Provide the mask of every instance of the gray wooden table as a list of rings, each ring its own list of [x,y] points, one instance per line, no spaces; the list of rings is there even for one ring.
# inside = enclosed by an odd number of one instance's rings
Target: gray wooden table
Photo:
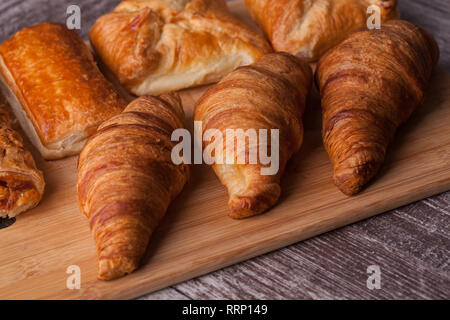
[[[438,195],[296,244],[274,252],[249,260],[142,297],[142,299],[384,299],[450,299],[450,218],[450,192]],[[21,28],[44,21],[66,22],[66,8],[71,4],[79,5],[82,14],[81,35],[86,38],[89,29],[98,16],[111,10],[120,1],[116,0],[0,0],[0,42],[4,41]],[[450,0],[400,0],[401,17],[424,27],[436,37],[441,49],[440,65],[450,73]],[[381,289],[369,290],[366,285],[368,276],[367,267],[371,265],[379,265],[381,273]]]

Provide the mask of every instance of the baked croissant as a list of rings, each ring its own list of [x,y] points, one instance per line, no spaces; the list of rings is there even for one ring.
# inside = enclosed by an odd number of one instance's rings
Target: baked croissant
[[[326,54],[318,63],[316,77],[320,88],[323,118],[323,141],[334,168],[334,183],[345,195],[352,195],[360,191],[367,182],[374,177],[384,160],[387,147],[399,126],[406,121],[423,100],[425,89],[430,78],[433,66],[438,62],[439,50],[434,38],[425,31],[409,22],[398,20],[388,21],[380,30],[366,30],[354,33],[346,40]]]
[[[234,17],[229,10],[224,0],[127,0],[120,3],[113,12],[100,17],[90,31],[90,39],[98,55],[128,91],[136,95],[155,94],[216,82],[239,66],[250,64],[272,50],[270,44],[257,32],[251,29]]]
[[[8,217],[11,218],[16,216],[23,212],[36,206],[40,201],[43,195],[45,184],[42,172],[36,168],[35,162],[30,152],[24,148],[23,142],[21,136],[12,128],[8,112],[2,107],[0,107],[0,218]]]
[[[367,13],[369,6],[377,6],[380,10],[380,23],[398,17],[397,6],[397,0],[277,0],[245,0],[247,6],[256,20],[261,26],[267,35],[276,51],[285,51],[303,58],[311,62],[316,61],[328,50],[343,40],[352,32],[366,26],[369,17]]]
[[[225,139],[223,145],[226,150],[216,150],[215,154],[216,160],[212,166],[221,183],[226,186],[229,196],[228,204],[230,211],[229,215],[233,218],[243,218],[261,213],[273,206],[277,201],[280,195],[280,178],[288,160],[301,147],[303,136],[302,114],[305,108],[305,102],[311,86],[312,78],[312,73],[308,64],[300,59],[287,53],[274,53],[265,56],[252,65],[238,68],[213,87],[206,92],[196,105],[194,117],[196,121],[202,121],[202,131],[204,135],[210,129],[215,129],[220,131]],[[279,170],[274,174],[262,174],[261,168],[268,165],[263,165],[259,159],[257,163],[250,163],[250,153],[258,153],[257,149],[272,150],[272,140],[268,138],[266,144],[260,137],[255,145],[247,138],[244,144],[233,143],[234,162],[216,161],[228,154],[226,131],[229,129],[256,130],[260,133],[262,128],[268,130],[279,129],[279,150]],[[236,157],[241,154],[245,155],[245,162],[239,164]],[[205,149],[216,140],[202,142]]]
[[[145,96],[137,99],[128,105],[124,112],[103,123],[95,134],[88,140],[79,157],[77,187],[79,204],[82,212],[89,220],[91,229],[96,243],[98,259],[98,278],[104,280],[118,278],[135,270],[145,251],[152,233],[165,213],[170,203],[182,190],[189,177],[189,167],[184,164],[177,166],[171,161],[171,151],[175,143],[171,141],[172,130],[184,127],[184,114],[179,96],[175,93],[157,97]]]

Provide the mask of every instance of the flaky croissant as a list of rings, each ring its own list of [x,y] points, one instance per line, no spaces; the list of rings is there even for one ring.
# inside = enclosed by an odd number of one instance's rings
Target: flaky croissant
[[[234,144],[235,163],[216,162],[211,165],[221,182],[226,187],[229,195],[228,205],[230,210],[229,215],[233,218],[243,218],[261,213],[274,205],[280,196],[280,178],[288,160],[301,147],[303,135],[302,115],[305,108],[305,101],[310,89],[312,80],[312,73],[308,64],[297,57],[284,53],[267,54],[253,65],[238,68],[213,87],[206,92],[196,105],[194,117],[196,121],[202,121],[202,132],[212,129],[220,130],[224,138],[223,148],[227,148],[226,133],[227,129],[258,130],[265,129],[269,131],[273,129],[279,129],[279,170],[274,174],[263,175],[261,169],[266,166],[259,161],[253,164],[249,162],[251,152],[257,152],[258,148],[269,150],[273,147],[271,139],[267,138],[267,145],[258,138],[257,145],[251,144],[250,139],[240,145]],[[240,153],[246,155],[245,163],[237,164],[237,157]],[[217,155],[223,156],[231,150],[218,150]],[[214,141],[211,140],[203,143],[205,149]]]
[[[388,21],[380,30],[366,30],[354,33],[346,40],[326,54],[318,63],[316,77],[320,88],[323,118],[323,141],[334,168],[334,183],[345,195],[352,195],[359,192],[368,181],[373,178],[384,161],[386,150],[398,127],[408,119],[413,111],[421,104],[433,67],[438,62],[439,50],[434,38],[425,31],[409,22],[398,20]]]
[[[189,167],[184,164],[176,166],[171,159],[171,151],[174,145],[170,138],[174,129],[183,128],[184,114],[179,96],[175,94],[165,94],[159,97],[144,96],[130,103],[124,112],[103,123],[95,134],[88,140],[79,157],[77,187],[79,204],[82,212],[89,220],[91,229],[96,243],[98,259],[98,278],[104,280],[110,280],[124,275],[136,269],[145,251],[152,233],[165,213],[172,199],[180,193],[189,177]]]
[[[371,6],[379,9],[380,23],[398,17],[397,6],[397,0],[245,0],[247,6],[256,20],[260,25],[267,35],[276,51],[285,51],[311,61],[316,61],[328,50],[343,40],[352,32],[364,27],[369,17],[368,12],[373,12]]]

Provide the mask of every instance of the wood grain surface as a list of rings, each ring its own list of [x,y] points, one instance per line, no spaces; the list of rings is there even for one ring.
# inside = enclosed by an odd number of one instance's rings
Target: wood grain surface
[[[449,234],[450,192],[442,194],[282,249],[168,288],[143,297],[141,299],[205,299],[214,298],[237,299],[277,299],[290,298],[323,299],[430,298],[450,298]],[[92,257],[93,249],[87,225],[79,214],[48,199],[54,195],[70,194],[73,182],[63,174],[74,167],[74,159],[53,163],[54,177],[49,179],[49,188],[40,213],[31,213],[19,218],[14,226],[0,231],[0,241],[11,247],[6,255],[2,249],[0,257],[0,295],[10,297],[31,297],[30,290],[43,281],[48,284],[41,290],[52,288],[54,264],[71,264],[80,261],[84,277],[93,278]],[[403,165],[410,155],[415,160],[414,169],[426,167],[429,163],[426,157],[429,150],[436,147],[433,159],[441,161],[441,175],[449,170],[449,150],[436,137],[449,129],[444,126],[428,135],[420,129],[424,122],[433,120],[434,109],[423,108],[413,118],[410,125],[402,129],[390,152],[388,164],[379,178],[361,197],[367,201],[375,192],[383,194],[375,203],[360,203],[364,207],[345,223],[381,210],[391,209],[393,195],[405,186],[411,189],[397,205],[409,202],[417,192],[433,192],[417,188],[417,181],[407,181],[406,185],[398,182],[398,173],[409,174],[413,168]],[[4,41],[22,27],[47,20],[65,22],[68,4],[79,4],[82,12],[82,33],[84,37],[97,16],[110,10],[119,1],[93,0],[3,0],[0,4],[0,41]],[[449,22],[450,4],[445,0],[413,0],[400,2],[402,16],[425,27],[435,35],[441,47],[441,65],[450,72]],[[305,181],[315,175],[306,165],[321,165],[325,171],[328,164],[325,160],[303,158],[300,151],[299,162],[289,166],[293,173],[284,180],[284,194],[281,205],[273,213],[278,221],[289,205],[289,199],[295,196],[298,175]],[[195,206],[193,195],[182,194],[190,199],[177,201],[157,234],[149,253],[150,262],[171,238],[163,235],[180,213],[175,212],[181,206]],[[206,186],[214,193],[223,193],[220,201],[205,197],[200,199],[211,206],[211,217],[226,215],[224,192],[210,171],[202,179],[212,182]],[[88,284],[82,292],[87,297],[129,297],[145,293],[147,289],[137,274],[126,281],[137,279],[138,291],[132,293],[122,288],[119,292],[103,295],[100,288]],[[427,105],[443,104],[449,76],[438,72],[431,87],[434,94],[428,97]],[[370,290],[366,288],[367,265],[378,264],[382,272],[382,290]],[[7,234],[27,221],[34,224],[38,237],[31,240],[25,230],[15,235]],[[306,153],[308,148],[321,149],[312,133],[302,150]],[[251,241],[253,235],[243,233],[230,242],[242,244]],[[326,207],[325,214],[336,215],[347,205]],[[313,201],[305,196],[305,200],[298,200],[299,215]],[[38,260],[40,254],[48,249],[48,245],[55,247],[47,261]],[[63,291],[66,275],[60,266],[55,268],[60,271],[60,286]],[[309,118],[312,124],[309,128],[313,133],[317,115],[310,111]],[[185,101],[196,98],[199,92],[185,93]],[[23,251],[32,250],[39,254],[23,258]],[[395,185],[383,190],[383,181],[390,180]],[[246,258],[246,254],[238,253],[232,262]],[[9,264],[3,262],[15,257],[19,263]],[[186,270],[192,269],[192,263],[181,266]],[[433,174],[427,174],[423,179],[434,179]],[[194,234],[191,241],[197,241],[199,236]],[[79,253],[86,253],[86,257],[79,257]],[[55,229],[48,234],[49,226]],[[215,265],[224,264],[219,259]],[[174,282],[181,280],[174,276]],[[332,194],[324,194],[325,199]],[[438,117],[439,122],[446,118]]]

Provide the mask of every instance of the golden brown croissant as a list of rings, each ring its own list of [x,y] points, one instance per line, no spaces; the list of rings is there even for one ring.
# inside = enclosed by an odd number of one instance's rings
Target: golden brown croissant
[[[21,136],[12,128],[8,113],[4,108],[0,106],[0,217],[14,217],[23,212],[36,206],[43,196],[45,184],[42,172],[37,169],[33,158],[30,152],[24,148]]]
[[[95,134],[88,140],[79,157],[77,186],[79,203],[82,212],[89,220],[91,229],[96,243],[98,259],[98,278],[104,280],[108,280],[123,276],[136,269],[145,251],[152,233],[165,213],[170,203],[181,191],[189,176],[189,168],[186,164],[175,166],[171,159],[171,151],[174,145],[170,138],[174,129],[183,128],[184,114],[179,96],[175,93],[157,97],[145,96],[137,99],[128,105],[124,112],[103,123]]]
[[[225,141],[222,146],[226,149],[226,129],[240,129],[244,130],[279,129],[279,170],[274,174],[262,174],[261,168],[266,166],[259,162],[250,164],[250,153],[258,152],[258,147],[269,151],[272,147],[272,140],[268,139],[266,144],[259,138],[255,145],[248,139],[242,144],[234,143],[235,163],[218,162],[211,164],[220,181],[228,188],[230,216],[234,218],[242,218],[261,213],[274,205],[278,200],[280,193],[280,178],[287,162],[292,155],[299,150],[302,143],[303,133],[302,117],[305,107],[305,101],[311,86],[312,76],[311,70],[307,63],[296,57],[286,53],[267,54],[257,62],[249,66],[238,68],[222,80],[214,87],[208,90],[196,105],[194,119],[202,122],[203,133],[210,129],[221,131]],[[245,163],[238,164],[236,158],[240,154],[244,154],[246,158]],[[231,150],[218,150],[216,156],[221,157]],[[205,149],[211,142],[203,142]]]
[[[154,94],[216,82],[238,66],[252,63],[264,54],[272,51],[270,44],[260,34],[246,26],[232,15],[224,0],[127,0],[120,3],[113,12],[100,17],[90,31],[90,38],[94,48],[103,61],[116,76],[122,85],[132,93],[137,95]]]
[[[379,30],[366,30],[354,33],[347,39],[329,52],[319,61],[316,75],[321,94],[323,118],[323,141],[334,167],[334,182],[344,194],[351,195],[357,193],[377,172],[384,160],[387,147],[394,135],[398,126],[406,121],[414,110],[421,104],[426,86],[430,78],[433,66],[437,63],[439,54],[438,46],[432,36],[422,29],[406,21],[393,20],[388,22]]]
[[[276,51],[285,51],[311,61],[316,61],[328,50],[343,40],[352,32],[366,25],[369,16],[366,11],[371,4],[380,8],[380,18],[381,22],[398,17],[396,6],[398,0],[275,0],[246,0],[246,4],[257,21],[264,30]]]

